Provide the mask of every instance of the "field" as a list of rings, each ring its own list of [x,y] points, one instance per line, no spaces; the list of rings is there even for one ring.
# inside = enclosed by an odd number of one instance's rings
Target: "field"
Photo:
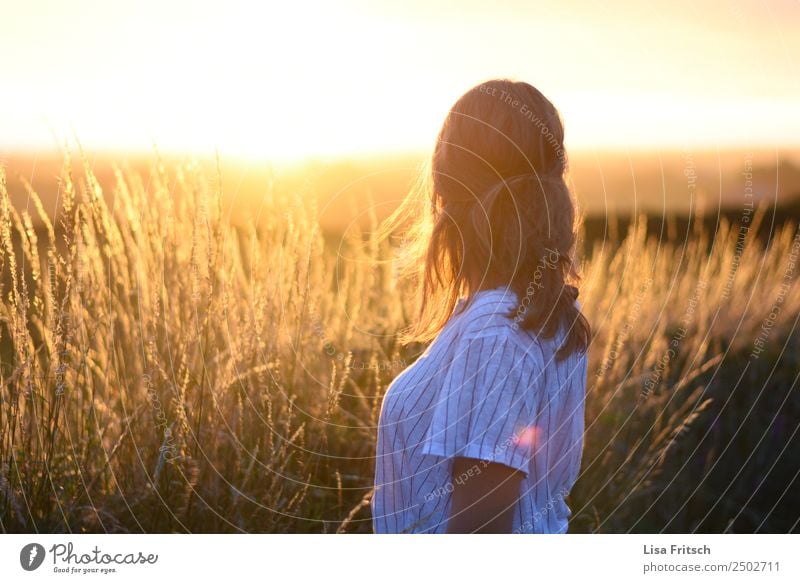
[[[59,184],[60,213],[52,218],[31,188],[24,202],[12,201],[2,178],[0,199],[0,532],[369,532],[375,429],[381,398],[391,379],[420,353],[422,346],[399,347],[394,335],[414,313],[409,284],[393,279],[392,248],[370,236],[378,219],[364,208],[372,228],[353,227],[337,238],[321,232],[314,200],[268,191],[248,223],[233,225],[224,211],[221,176],[192,165],[154,167],[146,174],[122,168],[101,184],[84,161],[65,161]],[[798,435],[800,354],[797,222],[774,225],[766,207],[745,207],[738,221],[693,221],[687,233],[670,226],[648,233],[643,215],[625,234],[587,241],[580,298],[594,330],[587,388],[587,434],[581,478],[567,501],[573,511],[570,532],[791,532],[800,525]],[[753,236],[767,225],[768,239]]]

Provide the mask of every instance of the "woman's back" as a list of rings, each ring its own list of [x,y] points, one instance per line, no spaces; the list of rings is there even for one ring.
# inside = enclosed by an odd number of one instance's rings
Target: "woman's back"
[[[566,332],[561,329],[554,338],[544,339],[515,325],[510,315],[519,305],[516,294],[506,287],[478,292],[464,311],[457,310],[425,353],[391,383],[383,404],[379,426],[376,471],[376,491],[372,501],[374,531],[379,532],[445,532],[450,514],[451,494],[457,484],[479,474],[489,461],[505,464],[525,474],[514,510],[513,532],[548,533],[566,532],[570,512],[564,500],[578,476],[583,443],[583,414],[587,366],[585,354],[577,350],[559,362],[554,356]],[[476,461],[463,475],[453,475],[453,461],[456,456]]]

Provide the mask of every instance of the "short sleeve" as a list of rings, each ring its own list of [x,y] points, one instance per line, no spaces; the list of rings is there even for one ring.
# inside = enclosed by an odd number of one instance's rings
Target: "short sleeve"
[[[536,426],[537,406],[541,396],[543,361],[537,346],[532,343],[528,349],[504,333],[463,339],[456,343],[450,359],[443,364],[448,366],[438,398],[434,400],[432,420],[423,443],[422,453],[448,458],[466,457],[504,464],[527,474],[538,431]]]

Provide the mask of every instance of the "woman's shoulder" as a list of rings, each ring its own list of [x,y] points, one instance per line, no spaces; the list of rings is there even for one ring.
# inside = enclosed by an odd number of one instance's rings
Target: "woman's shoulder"
[[[506,288],[479,291],[472,298],[459,300],[454,316],[460,337],[466,340],[476,338],[508,335],[515,330],[515,317],[518,304],[516,294]]]
[[[521,328],[522,314],[520,306],[514,293],[506,288],[495,290],[489,290],[478,292],[471,302],[460,300],[459,305],[461,312],[457,308],[455,337],[459,345],[473,345],[477,343],[516,357],[522,357],[527,361],[542,361],[543,353],[538,336]]]

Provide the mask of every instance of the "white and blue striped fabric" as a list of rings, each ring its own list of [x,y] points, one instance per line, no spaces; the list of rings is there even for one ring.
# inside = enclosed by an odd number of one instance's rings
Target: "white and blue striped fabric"
[[[441,533],[446,531],[454,482],[471,476],[452,476],[454,456],[478,459],[473,471],[477,472],[489,461],[505,464],[525,473],[514,513],[513,533],[566,533],[571,512],[564,500],[578,477],[583,446],[585,389],[587,370],[586,355],[577,351],[558,363],[554,355],[564,338],[564,329],[552,339],[540,339],[536,334],[520,329],[507,315],[519,306],[516,295],[507,287],[477,292],[472,304],[460,312],[463,299],[446,325],[420,358],[392,382],[382,403],[377,440],[375,490],[371,503],[375,533]]]

